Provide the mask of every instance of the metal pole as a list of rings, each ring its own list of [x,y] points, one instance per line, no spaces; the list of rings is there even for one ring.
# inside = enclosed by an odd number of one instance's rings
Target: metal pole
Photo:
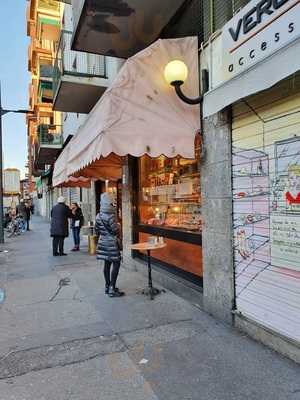
[[[4,217],[3,212],[3,172],[2,145],[2,113],[1,92],[1,81],[0,83],[0,244],[4,244],[4,227],[3,222]]]

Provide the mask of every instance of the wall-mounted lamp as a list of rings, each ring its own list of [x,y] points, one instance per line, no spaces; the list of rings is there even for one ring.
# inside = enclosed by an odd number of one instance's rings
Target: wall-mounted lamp
[[[167,82],[172,86],[174,86],[176,92],[179,98],[186,103],[192,105],[201,103],[203,99],[203,94],[197,98],[191,99],[184,95],[181,89],[181,87],[187,79],[188,75],[188,69],[186,65],[183,61],[179,60],[173,60],[167,64],[164,71],[164,75]],[[203,92],[206,92],[208,88],[208,70],[203,70]]]

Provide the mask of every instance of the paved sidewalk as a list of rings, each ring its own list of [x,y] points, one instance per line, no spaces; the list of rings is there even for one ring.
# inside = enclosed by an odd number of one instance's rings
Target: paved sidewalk
[[[137,273],[121,270],[119,285],[127,294],[123,299],[110,299],[102,293],[104,285],[101,266],[98,266],[94,258],[89,256],[85,246],[82,252],[55,259],[51,255],[48,224],[36,217],[32,225],[33,230],[4,244],[9,253],[0,253],[0,287],[5,289],[6,298],[0,309],[0,400],[200,400],[300,400],[300,367],[234,330],[217,322],[199,309],[170,292],[163,293],[152,302],[137,292],[146,284],[145,278]],[[52,299],[58,288],[60,279],[70,278],[70,285],[62,287],[58,294]],[[70,249],[72,244],[69,239],[65,249]]]

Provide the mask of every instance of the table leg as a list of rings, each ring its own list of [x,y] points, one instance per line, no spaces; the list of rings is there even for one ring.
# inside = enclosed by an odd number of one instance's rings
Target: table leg
[[[151,261],[151,255],[150,250],[147,250],[147,254],[148,270],[148,285],[150,293],[151,293],[152,285],[152,278]]]
[[[151,255],[150,250],[147,250],[147,254],[148,270],[148,292],[150,296],[150,299],[153,300],[155,295],[159,294],[160,292],[158,289],[154,288],[153,289],[152,278],[152,274],[151,259]]]

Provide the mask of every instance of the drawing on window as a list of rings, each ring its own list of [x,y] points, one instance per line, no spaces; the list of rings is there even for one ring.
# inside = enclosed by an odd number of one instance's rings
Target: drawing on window
[[[232,158],[233,199],[234,247],[236,306],[238,311],[266,326],[296,340],[300,340],[300,322],[299,318],[300,306],[300,137],[293,133],[288,137],[279,135],[272,135],[277,140],[271,140],[271,135],[267,136],[263,131],[260,137],[253,132],[253,137],[248,135],[243,139],[233,139]]]

